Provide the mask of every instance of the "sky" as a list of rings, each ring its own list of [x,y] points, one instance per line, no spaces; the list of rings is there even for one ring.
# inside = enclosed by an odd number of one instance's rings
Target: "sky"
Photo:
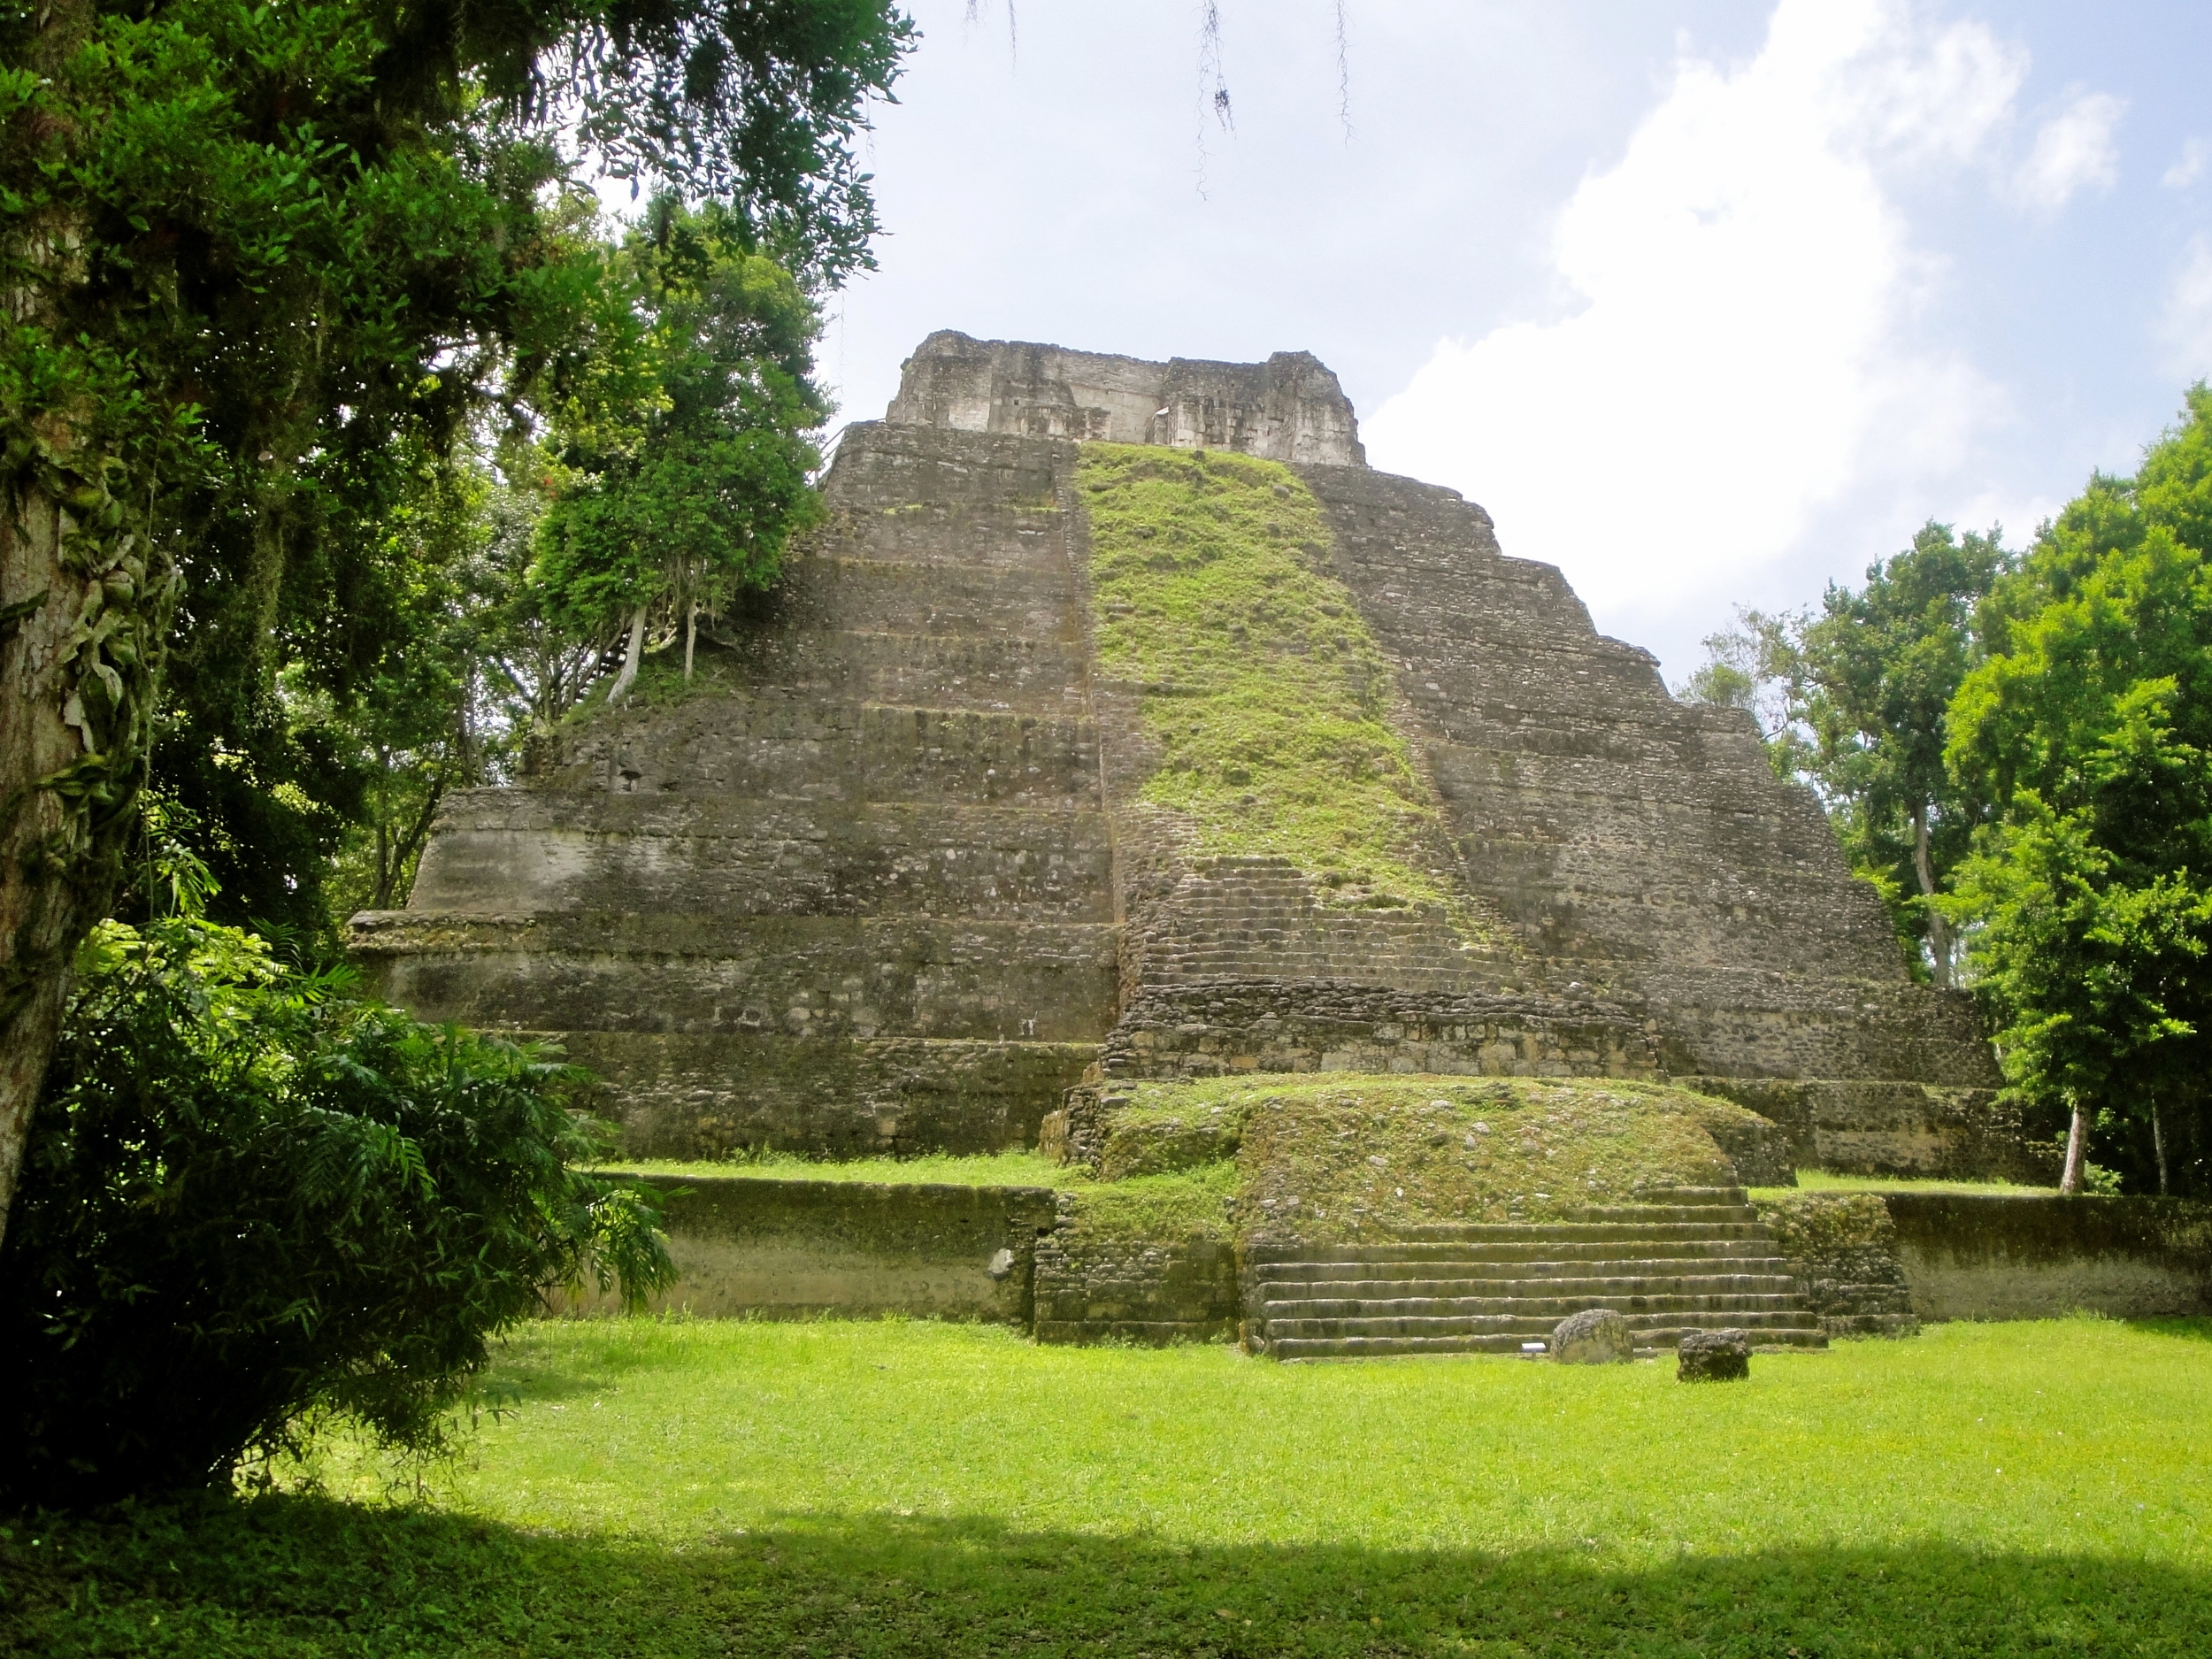
[[[1930,518],[2026,541],[2097,469],[2127,473],[2212,361],[2212,6],[1804,0],[1667,4],[1659,0],[912,0],[923,42],[865,143],[884,224],[877,268],[833,300],[820,362],[846,419],[879,418],[905,355],[934,328],[1144,357],[1258,360],[1277,350],[1310,349],[1338,373],[1360,417],[1371,465],[1456,488],[1491,511],[1506,552],[1560,565],[1606,632],[1653,649],[1678,682],[1738,606],[1797,608],[1902,547]]]

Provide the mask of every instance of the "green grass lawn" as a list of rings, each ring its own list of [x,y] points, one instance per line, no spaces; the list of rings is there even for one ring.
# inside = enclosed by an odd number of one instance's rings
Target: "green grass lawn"
[[[918,1324],[583,1323],[534,1326],[510,1347],[499,1378],[514,1403],[426,1500],[393,1502],[363,1469],[334,1460],[327,1493],[76,1524],[15,1521],[0,1544],[9,1594],[0,1651],[48,1655],[2200,1655],[2212,1650],[2212,1323],[1935,1326],[1920,1339],[1755,1359],[1748,1385],[1679,1386],[1663,1363],[1588,1371],[1479,1359],[1282,1367],[1213,1347],[1165,1350],[1038,1348],[1005,1330]]]
[[[1057,1164],[1031,1150],[1011,1150],[995,1154],[929,1154],[904,1158],[810,1159],[794,1154],[766,1152],[724,1161],[624,1159],[603,1166],[610,1171],[642,1174],[664,1186],[685,1179],[726,1178],[823,1180],[899,1184],[942,1183],[973,1186],[1066,1187],[1088,1185],[1092,1177],[1087,1166]]]
[[[2001,1179],[1945,1179],[1838,1174],[1824,1171],[1801,1169],[1796,1171],[1796,1190],[1919,1193],[2009,1195],[2056,1195],[2056,1187],[2018,1184]],[[1789,1188],[1755,1188],[1755,1193],[1763,1195],[1793,1190]]]

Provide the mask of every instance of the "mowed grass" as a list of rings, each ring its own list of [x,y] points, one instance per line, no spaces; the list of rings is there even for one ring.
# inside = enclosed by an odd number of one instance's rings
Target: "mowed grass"
[[[1817,1170],[1795,1171],[1797,1189],[1812,1191],[1886,1192],[2025,1196],[2056,1195],[2056,1187],[2019,1184],[2001,1179],[1946,1179],[1843,1174]],[[1753,1189],[1762,1194],[1792,1190],[1787,1188]]]
[[[685,1179],[738,1178],[895,1184],[938,1183],[974,1186],[1064,1187],[1090,1184],[1088,1167],[1057,1164],[1033,1150],[1018,1149],[993,1154],[926,1154],[906,1158],[810,1159],[794,1154],[766,1152],[726,1160],[617,1160],[602,1166],[606,1172],[640,1174],[662,1186],[676,1185]]]
[[[1680,1386],[1664,1364],[1580,1370],[1484,1359],[1284,1367],[1215,1348],[1041,1349],[1003,1330],[917,1324],[586,1323],[535,1326],[511,1347],[500,1377],[514,1404],[428,1502],[393,1504],[364,1471],[331,1466],[332,1493],[50,1529],[17,1523],[5,1542],[11,1652],[265,1655],[2198,1655],[2212,1650],[2212,1567],[2204,1531],[2212,1474],[2212,1325],[2080,1322],[1933,1327],[1922,1339],[1755,1359],[1748,1385]]]

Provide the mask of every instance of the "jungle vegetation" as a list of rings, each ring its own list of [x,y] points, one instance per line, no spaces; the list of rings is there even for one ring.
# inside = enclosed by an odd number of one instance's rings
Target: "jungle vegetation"
[[[503,776],[593,687],[774,573],[787,538],[818,511],[808,480],[827,405],[812,378],[820,296],[868,263],[875,209],[855,143],[916,37],[892,0],[559,0],[529,6],[351,0],[279,8],[232,0],[0,0],[0,1318],[11,1362],[0,1377],[0,1493],[15,1501],[95,1502],[144,1490],[214,1485],[338,1419],[410,1455],[436,1453],[494,1336],[567,1284],[645,1294],[667,1275],[648,1195],[583,1172],[604,1147],[558,1056],[421,1025],[363,995],[336,956],[344,916],[399,901],[443,792]],[[628,180],[633,209],[611,219],[595,186]]]
[[[2131,1190],[2199,1194],[2212,1189],[2212,1104],[2203,1083],[2212,1010],[2212,396],[2201,383],[2131,477],[2097,476],[2017,554],[2003,549],[2000,532],[1962,534],[1931,522],[1905,550],[1868,569],[1863,588],[1830,587],[1818,608],[1778,617],[1742,611],[1737,627],[1715,635],[1683,695],[1744,709],[1759,720],[1776,770],[1819,793],[1855,869],[1887,898],[1913,971],[1939,985],[1968,981],[1987,1003],[2009,1088],[2065,1142],[2063,1189],[2080,1188],[2093,1142]]]

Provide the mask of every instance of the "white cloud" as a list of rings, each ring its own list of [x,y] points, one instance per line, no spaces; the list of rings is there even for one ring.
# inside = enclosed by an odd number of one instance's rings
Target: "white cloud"
[[[2161,182],[2165,188],[2184,188],[2194,183],[2203,175],[2208,159],[2212,159],[2212,152],[2203,139],[2193,137],[2185,142],[2179,157],[2170,165],[2162,176]]]
[[[2183,265],[2169,288],[2160,330],[2169,351],[2170,367],[2189,379],[2212,376],[2212,242],[2201,234],[2192,241]]]
[[[2065,108],[2041,125],[2029,154],[2011,180],[2010,194],[2022,205],[2042,213],[2055,213],[2085,187],[2108,190],[2117,179],[2117,153],[2112,131],[2127,108],[2125,101],[2105,93],[2076,93]]]
[[[1932,274],[1883,188],[1883,168],[1982,160],[2008,121],[2025,58],[1973,23],[1933,29],[1884,0],[1782,0],[1758,57],[1732,73],[1700,60],[1679,63],[1672,89],[1634,133],[1618,165],[1585,179],[1557,221],[1552,260],[1579,308],[1561,320],[1512,322],[1472,342],[1441,342],[1409,386],[1365,423],[1375,464],[1455,486],[1493,511],[1508,551],[1561,565],[1602,618],[1632,612],[1637,633],[1685,613],[1718,616],[1750,589],[1752,574],[1787,555],[1824,506],[1957,467],[1994,399],[1961,359],[1912,349],[1906,327]]]

